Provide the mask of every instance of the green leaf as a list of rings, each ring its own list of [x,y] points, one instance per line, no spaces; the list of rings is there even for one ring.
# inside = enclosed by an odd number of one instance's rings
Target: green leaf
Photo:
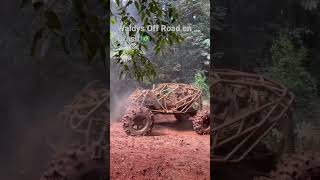
[[[47,19],[46,24],[47,25],[49,29],[54,30],[60,30],[61,28],[61,23],[57,15],[54,11],[48,10],[46,12],[45,10],[46,21]]]
[[[141,43],[141,46],[145,48],[147,50],[148,50],[148,46],[145,44]]]
[[[122,21],[124,22],[128,20],[128,16],[124,16],[121,18],[121,22]]]
[[[173,16],[174,10],[172,7],[169,7],[168,12],[168,16],[171,18]]]
[[[158,54],[159,56],[160,50],[161,50],[159,46],[158,46],[154,49],[157,56]]]
[[[161,39],[159,43],[160,46],[164,46],[166,42],[164,39]]]
[[[143,23],[145,27],[147,27],[149,23],[149,19],[147,18],[145,18],[144,23]]]
[[[129,0],[125,7],[126,8],[131,4],[133,3],[133,0]]]
[[[111,17],[110,19],[110,23],[114,25],[118,22],[117,21],[115,17]]]
[[[173,42],[171,37],[169,35],[168,40],[170,46],[173,45]]]
[[[33,57],[35,54],[35,52],[39,41],[42,39],[43,33],[45,29],[46,28],[40,28],[34,35],[33,37],[31,49],[31,53],[30,53]]]
[[[129,71],[129,68],[127,64],[124,65],[124,70],[127,71]]]
[[[203,44],[210,47],[210,39],[205,39],[203,42]]]
[[[141,16],[141,20],[144,21],[146,13],[144,12],[142,12]]]
[[[139,11],[140,9],[139,4],[136,0],[134,3],[134,4],[137,10]]]
[[[120,0],[116,0],[117,5],[120,6]]]
[[[130,17],[131,21],[135,23],[137,23],[137,21],[134,17]]]
[[[129,31],[129,37],[134,37],[136,33],[136,31]]]
[[[150,18],[151,16],[151,14],[149,10],[147,10],[146,13]]]

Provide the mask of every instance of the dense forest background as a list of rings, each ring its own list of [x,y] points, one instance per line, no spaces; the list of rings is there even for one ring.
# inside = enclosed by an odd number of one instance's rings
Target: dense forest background
[[[138,87],[151,88],[152,84],[163,83],[183,83],[194,84],[203,90],[206,98],[209,98],[209,91],[207,77],[209,73],[210,61],[210,0],[201,0],[197,1],[187,0],[178,1],[174,0],[168,0],[159,2],[158,6],[164,16],[163,17],[157,14],[150,14],[148,5],[140,14],[141,9],[139,4],[136,8],[135,3],[127,3],[131,1],[120,1],[119,5],[115,1],[111,1],[111,11],[110,56],[111,78],[110,76],[111,88],[111,111],[112,120],[118,120],[121,115],[121,109],[124,109],[119,104],[124,101],[133,90]],[[139,45],[139,42],[130,42],[126,41],[129,37],[134,37],[139,39],[141,35],[146,35],[142,32],[129,32],[123,31],[122,27],[130,26],[141,27],[148,23],[151,24],[158,24],[152,19],[158,19],[167,26],[179,27],[178,26],[190,27],[192,31],[162,32],[160,33],[147,31],[148,35],[156,40]],[[125,12],[130,15],[126,16],[122,15],[121,7],[127,7]],[[154,70],[155,74],[147,75],[150,69]],[[141,61],[150,62],[152,67],[146,65]],[[143,81],[139,78],[141,74],[145,75]],[[140,69],[135,69],[135,62]],[[132,21],[127,22],[127,19],[135,19]],[[174,17],[170,17],[172,14],[178,14]],[[159,51],[157,49],[158,45],[161,47]],[[176,20],[173,23],[172,19]],[[181,36],[182,41],[179,41]],[[137,75],[133,72],[138,72]],[[146,14],[142,15],[144,11]]]
[[[218,0],[214,2],[216,10],[215,13],[214,28],[215,32],[212,35],[214,52],[218,55],[213,61],[213,66],[220,68],[231,68],[243,71],[257,73],[265,75],[279,81],[293,91],[296,96],[296,100],[294,112],[294,117],[296,137],[296,145],[298,150],[309,148],[318,147],[320,130],[319,131],[320,103],[319,99],[320,75],[319,67],[320,63],[320,35],[320,25],[319,0],[297,0],[293,1],[289,0],[262,0],[258,1],[248,0]],[[272,134],[277,137],[277,131]]]
[[[301,149],[319,146],[319,135],[320,99],[319,101],[320,75],[319,67],[320,63],[320,25],[319,0],[216,0],[213,7],[215,20],[210,22],[215,31],[210,34],[208,28],[209,22],[209,1],[167,1],[174,4],[182,15],[177,22],[192,25],[195,31],[188,34],[182,34],[185,38],[185,43],[177,44],[163,49],[165,53],[161,57],[145,53],[155,64],[158,71],[158,75],[154,82],[162,82],[167,81],[192,83],[205,81],[202,76],[196,80],[197,72],[207,69],[209,64],[216,67],[230,68],[263,74],[280,81],[296,94],[296,103],[294,118],[296,124],[297,146]],[[19,1],[1,1],[0,12],[0,57],[0,77],[1,81],[0,98],[0,116],[2,120],[0,141],[2,146],[0,179],[37,179],[50,158],[51,151],[46,142],[45,136],[59,133],[59,128],[50,133],[51,127],[56,123],[51,118],[59,112],[64,104],[87,83],[94,79],[106,80],[106,75],[102,63],[88,64],[80,49],[76,49],[72,54],[66,54],[57,44],[56,39],[50,36],[45,36],[52,42],[49,46],[45,43],[39,57],[30,57],[30,50],[33,34],[37,29],[33,24],[35,17],[40,16],[31,8],[20,9]],[[214,56],[207,54],[210,50],[210,35],[212,40],[211,47],[214,51]],[[65,3],[58,7],[59,12],[67,12],[60,7],[69,8]],[[107,48],[104,43],[102,47],[96,48]],[[88,49],[95,52],[98,49]]]
[[[57,121],[56,116],[81,88],[82,88],[89,82],[93,80],[106,80],[104,68],[100,63],[88,65],[86,58],[79,53],[75,53],[71,55],[66,54],[59,48],[51,44],[48,48],[48,53],[36,57],[30,55],[30,48],[32,44],[32,39],[35,28],[32,26],[35,21],[36,13],[30,8],[21,9],[19,1],[6,0],[1,2],[0,9],[0,76],[1,83],[0,87],[0,115],[1,119],[0,134],[1,149],[0,162],[0,179],[6,180],[21,179],[38,179],[49,161],[53,152],[48,145],[47,138],[61,134],[61,122]]]

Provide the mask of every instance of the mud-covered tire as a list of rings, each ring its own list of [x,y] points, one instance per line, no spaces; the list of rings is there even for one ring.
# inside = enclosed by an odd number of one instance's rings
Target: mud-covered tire
[[[150,133],[152,129],[154,121],[153,116],[153,114],[150,109],[149,109],[145,107],[139,107],[135,108],[129,109],[123,117],[122,120],[123,124],[123,128],[125,132],[127,135],[136,136],[142,136],[146,135]],[[142,128],[143,129],[137,130],[133,128],[135,120],[138,118],[144,118],[145,122],[145,126],[144,124]]]
[[[320,179],[320,152],[310,151],[306,152],[304,152],[287,156],[287,157],[280,161],[276,167],[276,169],[269,174],[268,177],[258,177],[254,179],[257,180],[310,180],[308,179],[313,180]]]
[[[85,146],[73,145],[64,150],[57,154],[54,158],[49,164],[48,168],[41,177],[40,180],[93,180],[91,179],[100,180],[104,180],[107,178],[106,165],[106,154],[105,149],[100,146],[101,145]]]
[[[191,119],[193,123],[193,127],[196,132],[201,135],[208,134],[210,134],[210,112],[207,110],[200,110],[202,111],[198,111],[196,115],[191,118]]]

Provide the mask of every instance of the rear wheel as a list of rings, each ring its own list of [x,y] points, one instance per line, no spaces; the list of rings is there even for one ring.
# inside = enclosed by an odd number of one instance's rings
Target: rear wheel
[[[123,124],[123,128],[127,135],[136,136],[143,136],[151,132],[151,130],[153,126],[153,114],[150,110],[150,109],[143,107],[136,107],[138,108],[131,109],[127,111],[122,120]]]
[[[202,111],[198,111],[196,115],[191,118],[193,123],[193,127],[196,132],[201,135],[206,134],[210,134],[210,114],[208,110],[200,110]]]

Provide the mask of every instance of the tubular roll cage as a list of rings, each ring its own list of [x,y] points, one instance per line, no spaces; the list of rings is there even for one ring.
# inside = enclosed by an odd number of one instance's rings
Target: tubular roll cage
[[[214,162],[238,162],[244,159],[249,153],[277,124],[284,123],[284,121],[290,121],[291,107],[294,100],[294,96],[287,88],[280,84],[263,76],[226,69],[214,69],[214,70],[209,79],[210,83],[210,90],[212,95],[219,86],[226,87],[236,86],[245,88],[251,92],[262,92],[271,94],[272,100],[263,104],[257,104],[254,108],[250,108],[234,117],[229,119],[223,123],[216,126],[217,116],[213,113],[215,106],[219,106],[213,96],[210,100],[211,108],[211,124],[215,124],[211,126],[211,159]],[[224,151],[222,155],[217,154],[216,150],[224,147],[232,147],[230,148],[224,148]],[[257,96],[253,97],[257,103],[259,101]],[[251,97],[255,93],[250,93]]]
[[[139,95],[144,97],[142,103],[143,105],[147,97],[151,97],[156,103],[160,108],[161,109],[152,109],[153,114],[154,113],[171,114],[179,114],[191,112],[191,108],[194,103],[198,102],[200,106],[197,110],[201,110],[202,108],[202,97],[201,99],[202,92],[201,90],[191,85],[178,83],[179,84],[173,83],[161,83],[163,84],[159,84],[156,86],[154,85],[152,90],[146,90],[144,94]],[[180,98],[177,94],[174,93],[182,93]]]

